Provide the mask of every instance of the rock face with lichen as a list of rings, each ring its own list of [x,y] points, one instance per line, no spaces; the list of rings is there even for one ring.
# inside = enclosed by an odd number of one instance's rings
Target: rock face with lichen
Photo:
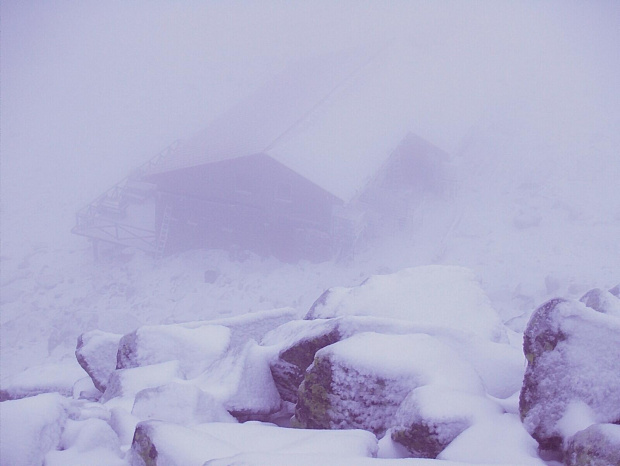
[[[294,421],[295,425],[305,428],[332,429],[365,429],[381,437],[395,422],[395,415],[403,401],[412,390],[422,385],[450,386],[468,393],[483,394],[482,384],[476,372],[450,348],[435,338],[425,334],[389,335],[368,332],[359,334],[326,347],[317,352],[313,364],[309,368],[299,389]]]
[[[123,335],[104,332],[99,330],[94,330],[85,333],[79,336],[75,353],[78,362],[83,369],[88,373],[97,389],[103,393],[106,389],[108,380],[110,376],[116,368],[118,347]]]
[[[567,441],[564,456],[564,463],[568,466],[601,466],[620,465],[620,425],[608,424],[595,424],[577,433]]]
[[[278,342],[282,346],[278,352],[278,357],[271,361],[270,368],[273,379],[281,398],[285,401],[296,403],[298,398],[298,390],[304,378],[307,369],[312,363],[317,351],[340,340],[341,336],[336,319],[322,322],[316,322],[298,321],[282,327],[292,327],[289,331],[289,339],[284,339],[284,343]],[[279,340],[277,331],[270,335],[271,339],[264,340],[263,344]]]
[[[573,434],[570,430],[571,409],[578,404],[587,406],[593,423],[612,423],[620,421],[620,319],[612,315],[598,312],[581,302],[561,299],[553,299],[542,305],[533,314],[524,333],[524,350],[528,363],[520,396],[520,415],[526,429],[538,442],[542,449],[560,451],[565,438]]]

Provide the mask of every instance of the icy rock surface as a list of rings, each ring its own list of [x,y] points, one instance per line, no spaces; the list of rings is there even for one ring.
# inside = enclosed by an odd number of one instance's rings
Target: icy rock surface
[[[96,388],[103,393],[107,387],[107,382],[112,372],[116,369],[118,348],[122,335],[100,331],[101,330],[94,330],[84,333],[79,336],[75,353],[78,362],[91,378]]]
[[[167,464],[176,464],[201,466],[208,461],[221,458],[230,458],[245,452],[274,453],[299,457],[312,453],[327,455],[332,458],[351,458],[370,457],[376,455],[377,441],[373,434],[362,431],[310,431],[298,429],[286,429],[254,422],[242,424],[224,424],[212,423],[200,425],[190,428],[158,421],[141,422],[137,427],[130,453],[132,466]]]
[[[313,364],[308,370],[299,391],[294,422],[302,428],[333,429],[345,429],[358,428],[368,430],[380,436],[394,423],[394,415],[405,398],[415,387],[431,384],[475,394],[484,394],[484,389],[479,377],[472,367],[448,346],[435,338],[425,334],[401,335],[386,335],[368,332],[359,334],[318,351]]]
[[[528,364],[520,396],[520,412],[525,428],[539,443],[542,449],[560,450],[564,440],[578,430],[585,428],[583,418],[587,418],[585,423],[612,423],[620,421],[620,319],[612,315],[598,312],[577,301],[554,299],[544,304],[534,312],[528,324],[524,337],[524,350]]]
[[[49,393],[16,400],[5,401],[0,404],[0,459],[3,466],[38,465],[43,464],[44,458],[48,451],[55,449],[59,446],[63,429],[68,417],[67,413],[68,403],[66,399],[57,393]]]
[[[405,269],[390,275],[373,275],[357,287],[348,288],[338,287],[327,290],[312,306],[305,319],[330,318],[348,315],[362,315],[392,318],[422,324],[441,326],[471,332],[486,339],[497,341],[506,341],[505,330],[496,312],[470,269],[456,266],[446,266],[432,265]]]
[[[413,390],[402,403],[395,415],[394,426],[391,430],[392,439],[406,447],[413,457],[424,458],[434,458],[459,435],[473,424],[494,415],[502,414],[503,411],[499,405],[482,396],[453,390],[433,385],[427,385]]]
[[[607,466],[620,464],[620,425],[610,424],[595,424],[583,430],[578,432],[566,442],[564,457],[564,463],[568,466],[581,466],[585,465],[594,466]]]

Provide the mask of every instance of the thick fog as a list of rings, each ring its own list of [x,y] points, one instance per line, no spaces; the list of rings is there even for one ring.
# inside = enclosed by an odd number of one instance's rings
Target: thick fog
[[[5,251],[15,244],[68,240],[73,211],[177,138],[185,139],[293,60],[334,50],[397,43],[406,68],[415,62],[415,75],[403,73],[416,102],[417,121],[411,129],[458,158],[477,131],[488,129],[511,144],[481,155],[498,169],[496,177],[513,176],[512,169],[559,182],[573,199],[588,199],[593,204],[609,203],[618,210],[617,190],[604,190],[618,176],[619,32],[620,7],[613,2],[391,2],[378,4],[373,2],[57,2],[4,2],[2,9],[2,225]],[[384,92],[407,92],[407,85]]]

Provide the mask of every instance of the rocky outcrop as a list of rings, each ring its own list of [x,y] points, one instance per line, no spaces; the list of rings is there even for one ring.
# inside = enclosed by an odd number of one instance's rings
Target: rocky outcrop
[[[218,325],[203,325],[192,328],[179,324],[163,325],[144,326],[122,337],[118,346],[116,369],[128,369],[156,364],[171,361],[178,361],[181,369],[188,377],[196,376],[205,370],[211,364],[224,355],[229,346],[230,338],[230,330],[226,327]]]
[[[102,393],[106,390],[108,378],[116,368],[118,348],[122,335],[118,334],[104,332],[99,330],[94,330],[85,333],[79,336],[75,353],[78,362],[91,378],[96,388]]]
[[[612,423],[620,420],[620,320],[615,316],[598,312],[580,302],[561,299],[553,299],[542,305],[533,314],[524,333],[524,350],[528,363],[520,396],[519,406],[521,418],[527,431],[536,439],[542,449],[560,451],[564,440],[575,432],[570,431],[570,420],[578,406],[585,408],[592,423]]]
[[[374,333],[362,333],[324,348],[316,353],[315,360],[306,373],[304,380],[299,389],[294,421],[295,425],[306,428],[331,429],[364,429],[381,436],[393,425],[396,412],[407,395],[416,387],[428,384],[447,385],[473,393],[483,393],[482,385],[478,376],[471,366],[448,347],[435,338],[423,334],[405,335],[385,335]]]
[[[277,389],[282,399],[292,403],[296,403],[298,390],[304,378],[307,369],[312,363],[317,351],[340,340],[342,336],[339,330],[339,323],[338,319],[307,322],[309,321],[296,321],[283,326],[271,334],[268,334],[262,343],[267,346],[272,345],[278,347],[278,354],[270,363],[270,370]]]
[[[405,269],[392,274],[371,276],[358,286],[349,288],[339,287],[330,288],[319,297],[307,313],[304,319],[316,319],[346,316],[373,316],[392,319],[424,325],[439,326],[467,332],[492,341],[507,341],[505,329],[499,317],[481,287],[472,271],[464,267],[435,265]]]
[[[620,465],[620,425],[608,424],[595,424],[583,430],[578,432],[567,441],[564,456],[564,463],[568,466],[616,466]]]

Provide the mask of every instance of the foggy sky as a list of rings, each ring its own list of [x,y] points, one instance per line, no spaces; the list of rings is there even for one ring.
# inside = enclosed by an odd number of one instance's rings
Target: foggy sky
[[[378,2],[290,2],[265,0],[255,2],[95,1],[4,1],[1,12],[1,81],[2,233],[5,240],[32,243],[69,236],[73,212],[175,139],[189,137],[292,60],[330,50],[395,41],[421,65],[414,85],[419,93],[420,117],[414,130],[457,156],[464,140],[474,129],[495,124],[498,131],[517,127],[520,139],[536,138],[557,154],[576,144],[591,148],[594,167],[619,169],[618,134],[620,119],[620,3],[613,1],[586,2],[404,1]]]

